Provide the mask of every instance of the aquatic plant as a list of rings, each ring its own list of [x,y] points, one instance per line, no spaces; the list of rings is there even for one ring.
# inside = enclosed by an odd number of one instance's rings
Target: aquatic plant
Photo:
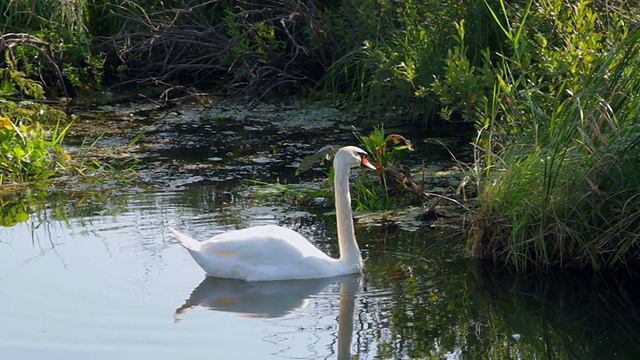
[[[361,135],[354,127],[353,134],[367,152],[369,161],[377,168],[377,175],[372,172],[363,172],[355,173],[352,185],[352,202],[357,210],[373,210],[392,209],[413,204],[419,204],[423,199],[422,188],[415,183],[407,172],[400,169],[396,164],[398,154],[404,150],[414,151],[413,146],[410,140],[399,134],[385,134],[384,126],[380,125],[375,127],[368,136]],[[267,197],[276,198],[280,201],[284,200],[296,204],[304,203],[309,204],[320,198],[332,198],[333,194],[328,185],[332,184],[334,175],[331,168],[328,172],[327,182],[322,185],[314,184],[270,184],[252,180],[251,191],[244,193],[256,197]],[[336,145],[326,145],[313,154],[307,156],[302,159],[296,171],[296,175],[300,175],[314,167],[327,164],[342,146]]]
[[[313,184],[294,184],[270,183],[254,180],[249,180],[251,186],[238,190],[238,195],[244,197],[249,197],[261,199],[274,199],[279,203],[283,202],[294,205],[301,204],[308,204],[319,198],[328,198],[332,196],[331,190],[325,187]]]
[[[354,200],[360,210],[376,210],[392,208],[410,204],[418,204],[422,199],[422,188],[416,184],[408,173],[395,165],[399,152],[405,150],[414,151],[412,141],[399,134],[386,134],[383,124],[375,127],[368,136],[362,135],[357,129],[353,130],[354,135],[370,155],[371,161],[378,169],[378,177],[377,182],[370,181],[368,176],[356,177]]]
[[[378,170],[378,177],[373,177],[368,174],[358,174],[354,176],[355,180],[353,186],[352,200],[358,210],[377,210],[394,208],[405,205],[419,203],[422,199],[422,188],[416,184],[408,173],[394,165],[399,152],[403,150],[414,151],[413,146],[410,140],[399,134],[386,134],[383,125],[375,127],[367,137],[354,128],[353,133],[364,149],[368,152],[370,161]],[[296,175],[303,173],[315,165],[320,164],[331,158],[340,147],[336,145],[327,145],[313,154],[302,159],[300,166],[296,171]],[[330,170],[328,183],[332,183],[333,172]]]
[[[380,169],[387,168],[395,162],[396,154],[400,151],[405,150],[414,151],[413,145],[410,140],[399,134],[389,134],[387,135],[384,129],[384,125],[379,125],[374,127],[370,134],[367,136],[362,135],[355,127],[353,131],[356,137],[366,149],[369,153],[373,164]]]

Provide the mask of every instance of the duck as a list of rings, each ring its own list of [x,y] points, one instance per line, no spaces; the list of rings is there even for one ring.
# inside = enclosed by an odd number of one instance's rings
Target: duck
[[[335,208],[339,249],[339,258],[333,258],[316,247],[302,235],[291,229],[275,225],[267,225],[235,230],[217,235],[208,240],[200,242],[170,227],[169,232],[188,252],[209,277],[218,278],[238,279],[248,281],[265,281],[315,279],[360,273],[365,265],[355,236],[351,205],[351,199],[349,187],[350,168],[360,167],[376,170],[375,166],[368,160],[367,152],[355,146],[345,146],[338,150],[333,160],[334,176]]]

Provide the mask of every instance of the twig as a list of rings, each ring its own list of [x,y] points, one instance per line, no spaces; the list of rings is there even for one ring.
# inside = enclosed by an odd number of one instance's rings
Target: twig
[[[68,89],[67,89],[62,72],[57,64],[53,50],[53,44],[40,39],[30,34],[24,33],[8,33],[6,34],[0,34],[0,54],[5,51],[5,49],[9,51],[9,57],[13,67],[17,68],[17,62],[13,53],[13,48],[19,45],[23,45],[31,47],[35,49],[43,55],[49,62],[53,68],[64,92],[66,98],[70,98]]]

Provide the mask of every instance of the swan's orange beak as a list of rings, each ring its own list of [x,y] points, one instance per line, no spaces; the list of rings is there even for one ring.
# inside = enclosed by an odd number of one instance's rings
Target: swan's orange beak
[[[377,169],[368,159],[367,156],[363,154],[361,157],[361,166],[374,170],[378,170]]]

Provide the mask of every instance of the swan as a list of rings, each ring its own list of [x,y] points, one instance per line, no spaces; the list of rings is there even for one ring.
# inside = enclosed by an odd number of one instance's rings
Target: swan
[[[363,260],[354,233],[349,185],[350,168],[360,166],[375,170],[376,168],[368,161],[366,151],[354,146],[346,146],[337,151],[333,161],[335,202],[340,257],[336,259],[327,255],[313,245],[300,234],[290,229],[274,225],[258,226],[224,233],[202,242],[196,240],[171,228],[171,235],[186,249],[208,276],[216,278],[226,278],[250,281],[268,281],[323,278],[358,273],[363,269]]]

